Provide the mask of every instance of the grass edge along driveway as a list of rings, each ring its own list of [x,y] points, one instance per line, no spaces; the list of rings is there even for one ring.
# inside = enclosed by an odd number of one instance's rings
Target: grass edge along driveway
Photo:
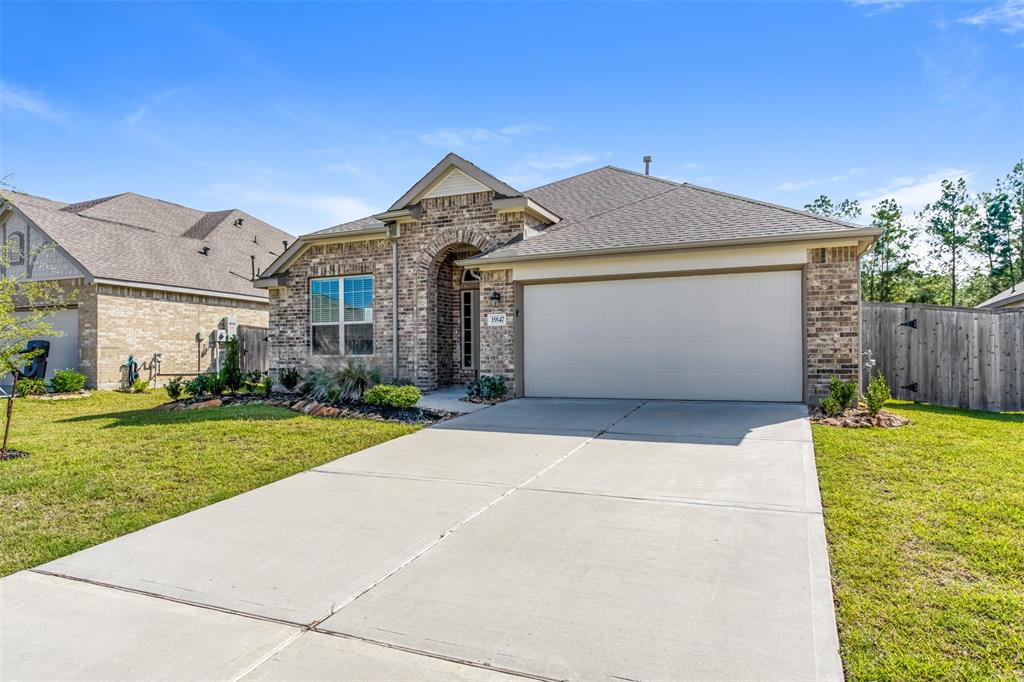
[[[10,447],[30,451],[31,457],[0,462],[0,577],[51,560],[227,498],[413,431],[420,427],[366,420],[318,419],[279,408],[257,405],[157,413],[151,409],[168,400],[162,390],[140,395],[101,391],[81,399],[50,401],[19,399],[15,402]]]
[[[911,426],[895,429],[844,429],[815,425],[813,429],[844,665],[849,680],[970,679],[1024,680],[1024,415],[987,413],[895,402],[889,407],[913,420]]]

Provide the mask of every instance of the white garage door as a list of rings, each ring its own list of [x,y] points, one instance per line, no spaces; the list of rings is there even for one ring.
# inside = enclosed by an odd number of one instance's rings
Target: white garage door
[[[797,271],[525,285],[523,292],[524,388],[527,397],[604,397],[711,400],[802,401],[802,355],[801,276]]]

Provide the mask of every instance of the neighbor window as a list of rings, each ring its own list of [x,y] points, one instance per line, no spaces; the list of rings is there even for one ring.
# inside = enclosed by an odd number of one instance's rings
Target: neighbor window
[[[314,355],[369,355],[373,353],[373,277],[368,275],[311,280],[310,289],[311,348]]]
[[[21,232],[13,232],[10,237],[7,244],[7,259],[9,265],[19,265],[24,264],[25,260],[24,251],[24,237]]]

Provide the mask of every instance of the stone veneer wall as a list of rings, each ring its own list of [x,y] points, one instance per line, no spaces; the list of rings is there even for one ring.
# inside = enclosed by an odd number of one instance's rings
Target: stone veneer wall
[[[807,400],[810,404],[817,404],[828,392],[829,380],[833,376],[860,384],[860,282],[858,248],[854,246],[809,249],[804,276],[804,303]]]
[[[458,356],[450,343],[457,326],[457,306],[438,300],[440,278],[445,277],[444,293],[460,288],[453,285],[460,268],[445,266],[445,259],[455,246],[460,251],[488,251],[520,234],[530,219],[522,212],[499,213],[492,207],[493,191],[423,199],[416,208],[416,221],[402,224],[398,246],[398,283],[399,379],[410,380],[426,391],[439,385],[438,361],[443,353],[442,362],[452,367],[444,377],[462,381],[466,376],[454,363]],[[390,377],[392,368],[391,275],[392,262],[391,243],[385,239],[312,246],[289,267],[284,287],[270,290],[271,365],[274,369],[292,366],[307,368],[314,364],[341,361],[341,357],[309,356],[309,281],[312,277],[374,274],[374,355],[359,359],[380,369],[384,377]],[[481,323],[489,308],[481,291]],[[481,356],[486,342],[481,324]],[[439,339],[438,314],[443,317]],[[481,357],[481,371],[486,371]]]
[[[225,316],[235,316],[238,325],[268,326],[267,304],[185,293],[167,292],[95,284],[79,305],[80,371],[86,374],[90,385],[102,388],[117,388],[121,382],[121,368],[130,353],[140,365],[140,375],[145,379],[153,379],[152,356],[161,352],[161,375],[191,374],[212,369],[212,359],[208,345],[209,336]],[[204,338],[197,348],[202,357],[197,356],[196,332]]]

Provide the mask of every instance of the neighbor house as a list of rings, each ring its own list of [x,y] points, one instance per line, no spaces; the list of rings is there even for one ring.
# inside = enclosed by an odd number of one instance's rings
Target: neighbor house
[[[5,276],[56,281],[65,295],[62,309],[53,316],[50,324],[64,334],[52,338],[47,375],[57,369],[74,368],[87,375],[88,386],[115,387],[121,383],[128,355],[134,356],[143,378],[208,371],[214,362],[209,346],[216,329],[234,324],[266,327],[268,320],[267,292],[253,288],[252,277],[287,248],[290,235],[237,209],[207,212],[131,193],[68,204],[4,189],[0,194],[0,238],[8,247]]]
[[[483,374],[505,376],[517,396],[796,401],[815,401],[826,393],[829,378],[859,379],[859,260],[879,231],[735,195],[606,166],[522,193],[453,153],[448,155],[384,212],[300,237],[263,274],[256,286],[270,291],[271,366],[279,368],[334,363],[350,359],[379,367],[384,375],[413,382],[424,390],[461,383]]]
[[[1024,307],[1024,280],[996,295],[976,306],[977,308],[998,309],[1018,309]]]

